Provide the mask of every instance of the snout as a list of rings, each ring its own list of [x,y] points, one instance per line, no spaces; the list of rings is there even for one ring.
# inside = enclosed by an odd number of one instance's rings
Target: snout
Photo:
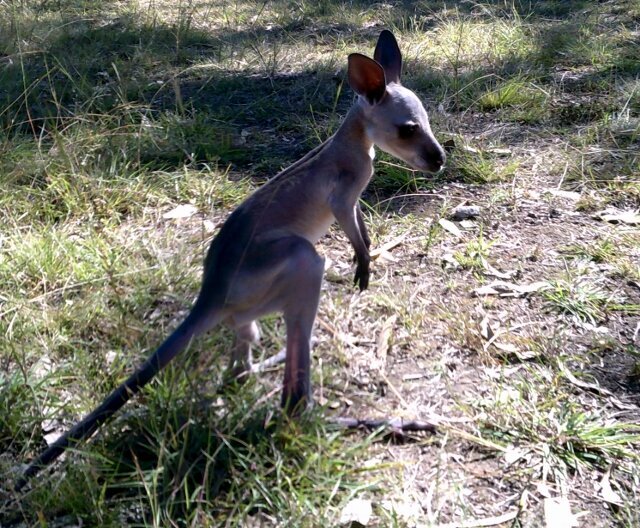
[[[446,154],[440,143],[435,142],[427,146],[416,161],[416,168],[422,171],[432,173],[437,173],[444,167],[446,160]]]

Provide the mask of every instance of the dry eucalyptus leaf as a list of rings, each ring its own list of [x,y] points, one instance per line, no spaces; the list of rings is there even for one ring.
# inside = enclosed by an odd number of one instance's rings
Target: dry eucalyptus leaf
[[[610,223],[622,223],[630,225],[640,225],[640,213],[632,211],[617,211],[605,210],[595,214],[595,217]]]
[[[376,257],[381,260],[391,262],[398,262],[398,259],[393,256],[390,252],[386,251],[381,251],[377,253]]]
[[[490,340],[494,337],[495,333],[491,327],[488,316],[485,316],[480,323],[480,333],[482,337],[486,340]]]
[[[557,497],[553,498],[544,498],[544,506],[545,524],[546,528],[569,528],[578,527],[579,525],[577,517],[572,513],[568,499],[565,497]]]
[[[572,200],[579,200],[581,195],[577,192],[567,191],[556,189],[547,189],[545,192],[557,197],[564,198]]]
[[[373,260],[380,256],[388,260],[390,259],[395,261],[394,257],[391,256],[389,252],[392,249],[400,245],[407,240],[407,232],[387,242],[381,246],[370,251],[370,256]]]
[[[445,268],[451,267],[452,268],[456,269],[460,267],[460,263],[455,259],[454,255],[450,253],[445,253],[441,258],[444,264]]]
[[[604,475],[600,483],[600,495],[606,502],[620,506],[622,506],[623,502],[618,493],[613,490],[610,482],[611,466],[609,466]]]
[[[523,448],[511,445],[507,447],[507,449],[503,455],[505,461],[507,465],[511,465],[523,458],[527,455],[529,451]]]
[[[422,508],[419,503],[408,499],[405,499],[400,501],[388,500],[382,501],[381,506],[386,510],[410,526],[416,526],[416,523],[422,514]]]
[[[502,352],[509,354],[517,354],[518,352],[518,348],[514,345],[510,343],[506,343],[494,342],[493,344],[496,348]]]
[[[452,222],[446,219],[441,218],[438,222],[441,227],[458,238],[462,238],[462,231]]]
[[[386,364],[387,353],[391,346],[391,340],[396,322],[398,317],[396,313],[387,319],[383,324],[376,341],[376,353],[377,357],[382,363],[381,368]]]
[[[498,270],[489,264],[485,263],[486,274],[491,275],[500,279],[510,279],[514,277],[518,272],[514,270],[506,272],[502,272]]]
[[[520,285],[499,280],[474,290],[475,296],[486,295],[498,295],[504,297],[519,297],[542,290],[548,287],[548,283],[545,281],[539,281],[524,285]]]
[[[65,430],[61,428],[59,428],[44,435],[44,439],[48,447],[54,443],[61,437],[62,437],[65,432]]]
[[[366,526],[370,521],[372,514],[372,505],[370,500],[364,499],[356,499],[351,500],[343,509],[340,516],[340,525],[345,526],[351,526],[355,524],[357,526]]]
[[[437,525],[433,528],[481,528],[502,525],[515,519],[518,515],[518,510],[514,510],[498,516],[480,519],[472,519],[463,521]]]
[[[191,204],[181,204],[176,207],[163,215],[163,219],[179,219],[188,218],[194,215],[197,211],[197,207]]]

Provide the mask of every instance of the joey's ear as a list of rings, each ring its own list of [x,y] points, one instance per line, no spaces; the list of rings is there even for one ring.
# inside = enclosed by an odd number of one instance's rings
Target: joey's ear
[[[380,35],[374,53],[374,59],[381,64],[385,72],[387,82],[391,82],[400,83],[401,72],[402,68],[402,56],[397,42],[393,34],[387,30],[383,30]]]
[[[372,105],[378,103],[384,96],[386,89],[385,73],[381,65],[374,60],[359,53],[353,53],[348,56],[348,81],[350,86],[358,95],[362,96]]]

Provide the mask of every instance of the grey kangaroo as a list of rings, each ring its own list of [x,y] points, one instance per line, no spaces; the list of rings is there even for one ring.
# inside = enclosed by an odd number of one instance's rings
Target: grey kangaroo
[[[236,342],[231,353],[229,373],[240,380],[252,371],[251,346],[260,338],[256,319],[272,312],[283,312],[287,332],[284,377],[281,404],[293,416],[311,402],[310,367],[310,339],[318,306],[325,261],[313,247],[336,219],[355,250],[356,267],[354,283],[363,291],[369,284],[370,242],[358,201],[373,174],[374,145],[404,161],[414,169],[427,172],[439,172],[445,161],[445,152],[432,133],[426,111],[416,95],[400,83],[402,60],[397,41],[391,32],[384,30],[379,36],[373,59],[357,53],[348,56],[348,83],[359,97],[335,134],[249,196],[228,218],[211,244],[205,260],[202,287],[191,312],[150,358],[99,406],[54,443],[30,464],[17,485],[18,490],[40,469],[58,457],[68,445],[90,435],[119,409],[197,336],[223,322],[236,331]]]

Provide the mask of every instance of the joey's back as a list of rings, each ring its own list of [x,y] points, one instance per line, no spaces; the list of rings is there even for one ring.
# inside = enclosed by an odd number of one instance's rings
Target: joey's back
[[[349,114],[336,134],[319,147],[314,155],[302,163],[281,172],[247,198],[230,217],[228,223],[235,214],[243,216],[243,222],[250,226],[251,240],[246,241],[259,243],[279,236],[294,235],[299,236],[314,244],[324,235],[335,220],[332,204],[338,201],[348,201],[353,206],[369,181],[373,171],[372,159],[370,153],[372,145],[365,135],[356,131],[359,111]],[[350,141],[343,142],[348,136]]]

